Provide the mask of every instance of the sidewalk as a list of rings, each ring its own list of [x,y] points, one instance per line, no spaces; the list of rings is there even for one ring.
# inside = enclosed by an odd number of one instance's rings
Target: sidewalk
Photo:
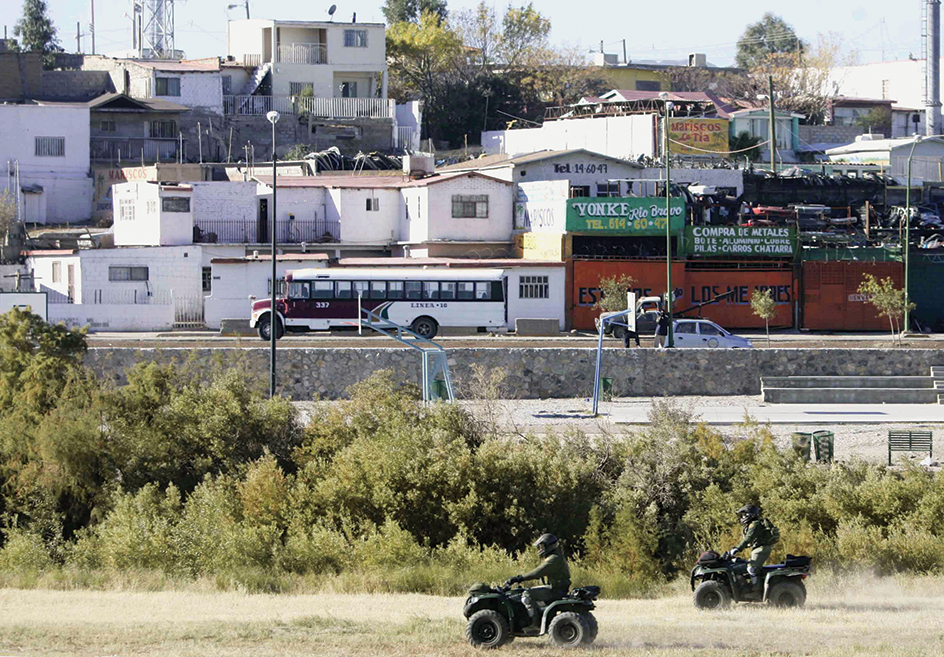
[[[897,424],[944,423],[944,405],[930,404],[885,404],[881,405],[859,404],[779,404],[746,408],[733,406],[696,406],[692,410],[699,420],[712,425],[730,425],[743,423],[746,412],[754,420],[760,423],[806,425],[819,424]],[[648,424],[649,404],[624,408],[615,408],[610,411],[609,420],[617,424]]]

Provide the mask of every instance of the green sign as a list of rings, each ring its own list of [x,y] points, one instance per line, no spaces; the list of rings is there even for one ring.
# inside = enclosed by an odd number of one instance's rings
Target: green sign
[[[634,235],[643,236],[664,235],[666,230],[666,205],[664,197],[592,198],[591,197],[567,199],[566,222],[566,230],[570,232],[615,235]],[[680,232],[685,223],[686,205],[684,199],[673,197],[671,201],[671,221],[670,230],[674,233]]]
[[[754,256],[793,257],[796,251],[796,229],[792,227],[705,226],[686,226],[683,250],[684,254],[707,256]]]

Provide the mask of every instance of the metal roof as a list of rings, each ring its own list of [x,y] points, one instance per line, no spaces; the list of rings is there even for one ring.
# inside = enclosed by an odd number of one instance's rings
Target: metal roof
[[[577,155],[587,155],[605,159],[635,168],[643,168],[639,163],[622,159],[581,148],[582,149],[554,150],[544,150],[513,157],[506,154],[495,154],[441,167],[436,170],[441,172],[468,171],[489,168],[497,168],[512,167],[561,157]]]

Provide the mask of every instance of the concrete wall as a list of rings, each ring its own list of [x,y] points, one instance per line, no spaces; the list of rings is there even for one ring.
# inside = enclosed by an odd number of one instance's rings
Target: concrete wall
[[[80,328],[88,326],[91,332],[102,331],[160,331],[173,329],[175,317],[175,306],[171,303],[155,304],[49,304],[49,323],[64,323],[70,327]]]
[[[90,217],[93,186],[89,172],[90,164],[90,115],[88,107],[75,105],[0,105],[0,163],[16,160],[19,164],[21,186],[37,184],[42,186],[46,209],[45,216],[38,218],[37,223],[63,223],[80,221]],[[36,137],[63,137],[65,141],[65,156],[36,156],[35,141]]]
[[[513,179],[515,183],[542,181],[568,180],[572,186],[590,186],[590,196],[597,196],[598,185],[605,185],[608,180],[618,179],[652,177],[643,175],[643,170],[628,162],[618,162],[589,153],[576,153],[574,154],[517,166],[514,168]],[[485,171],[488,176],[492,172]]]
[[[182,73],[154,70],[154,78],[176,78],[180,80],[180,96],[156,96],[156,83],[152,83],[150,97],[165,100],[189,107],[200,108],[218,115],[223,115],[222,84],[221,74],[217,72],[192,72]]]
[[[877,62],[859,66],[837,67],[830,72],[826,93],[833,95],[840,95],[856,97],[894,100],[896,105],[911,108],[924,108],[923,87],[923,59],[886,62]]]
[[[42,55],[38,53],[23,53],[5,52],[0,54],[0,99],[26,99],[38,97],[42,90]]]
[[[844,144],[853,143],[856,137],[866,131],[855,125],[798,125],[798,136],[801,145],[806,144],[828,143],[833,144]],[[859,112],[868,113],[864,109]]]
[[[557,319],[560,331],[565,330],[566,271],[565,267],[518,267],[507,270],[508,282],[508,330],[514,329],[516,318]],[[520,281],[522,276],[531,277],[535,276],[548,278],[549,288],[548,298],[544,299],[521,298],[520,294],[521,290]]]
[[[616,396],[711,395],[760,395],[760,377],[780,375],[928,375],[930,366],[944,363],[944,350],[809,349],[703,350],[610,349],[605,352],[602,375],[613,378]],[[447,349],[452,373],[460,395],[471,396],[463,382],[471,379],[471,366],[476,363],[490,369],[503,368],[512,374],[519,398],[585,398],[592,394],[595,349],[483,349]],[[407,349],[328,349],[285,347],[279,347],[279,391],[296,400],[307,400],[316,395],[326,398],[343,398],[348,387],[380,369],[392,369],[398,379],[418,382],[421,370],[420,357]],[[194,352],[184,349],[91,348],[86,357],[86,364],[103,375],[120,375],[135,362],[183,362]],[[268,371],[268,347],[242,349],[201,349],[195,351],[208,368],[216,355],[244,358],[261,376]]]
[[[641,155],[653,157],[655,153],[654,114],[643,114],[630,116],[573,120],[548,121],[540,128],[482,132],[482,144],[486,154],[504,153],[518,155],[546,149],[559,150],[582,148],[614,157],[635,159]]]
[[[80,256],[65,252],[61,255],[33,257],[28,258],[26,262],[26,268],[33,275],[32,284],[34,290],[47,293],[51,301],[67,299],[69,295],[68,274],[69,265],[73,267],[73,276],[74,284],[72,292],[73,299],[77,302],[81,301],[82,288],[81,283],[81,267]],[[58,263],[58,279],[54,274],[54,263]]]
[[[513,227],[513,194],[512,185],[479,176],[465,176],[426,186],[427,197],[420,221],[428,223],[426,239],[440,240],[502,241],[510,240]],[[488,218],[452,218],[452,197],[456,195],[489,195]]]
[[[399,225],[401,196],[398,189],[368,189],[340,188],[329,190],[328,219],[340,219],[342,241],[348,242],[389,242],[399,240]],[[375,199],[379,204],[379,210],[367,210],[367,199]]]

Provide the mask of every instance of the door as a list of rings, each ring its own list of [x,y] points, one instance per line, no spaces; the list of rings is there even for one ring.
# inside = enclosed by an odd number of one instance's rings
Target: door
[[[708,322],[698,322],[699,332],[699,336],[701,340],[702,346],[711,348],[724,347],[728,347],[729,345],[726,337],[722,330],[715,324]]]
[[[75,303],[75,292],[74,285],[75,281],[74,268],[74,264],[69,264],[67,270],[67,274],[68,296],[69,303]]]
[[[268,221],[269,216],[268,205],[268,199],[263,198],[259,200],[259,212],[257,222],[257,233],[255,242],[261,244],[269,242]]]
[[[679,321],[675,323],[674,336],[675,347],[680,348],[692,348],[700,346],[700,338],[696,331],[696,323],[692,321]]]

